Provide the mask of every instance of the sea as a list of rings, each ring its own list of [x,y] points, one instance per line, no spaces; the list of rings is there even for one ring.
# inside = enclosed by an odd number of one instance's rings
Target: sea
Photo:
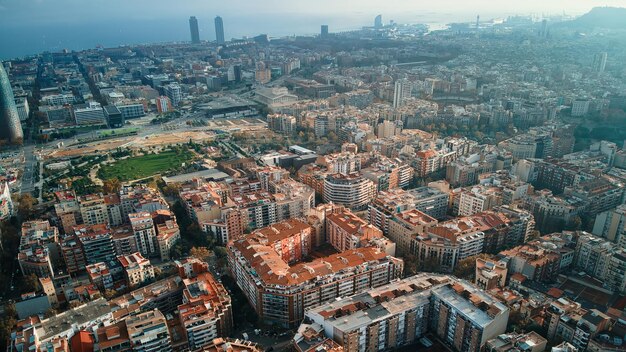
[[[98,46],[109,47],[165,42],[177,42],[188,41],[190,36],[188,18],[146,19],[105,19],[95,16],[88,22],[67,22],[60,21],[43,24],[21,24],[0,22],[0,60],[7,60],[40,53],[45,51],[56,52],[64,50],[81,50],[93,48]],[[373,25],[373,17],[357,13],[328,16],[314,16],[302,14],[287,14],[276,15],[242,16],[232,15],[228,17],[224,16],[225,38],[236,38],[251,37],[261,34],[268,34],[270,38],[294,35],[308,35],[319,34],[321,24],[328,24],[330,33],[354,30]],[[460,14],[429,13],[404,13],[396,19],[383,18],[385,25],[392,19],[397,23],[426,24],[436,29],[443,28],[449,22],[473,22],[472,14]],[[215,40],[215,33],[212,16],[205,17],[196,15],[199,22],[200,36],[202,40]]]

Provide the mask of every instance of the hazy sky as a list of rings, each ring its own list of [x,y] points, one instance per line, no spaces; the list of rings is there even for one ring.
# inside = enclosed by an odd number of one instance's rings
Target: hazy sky
[[[427,0],[256,0],[0,0],[0,17],[11,24],[50,23],[84,22],[111,19],[163,19],[183,16],[196,15],[200,17],[204,14],[230,16],[257,14],[305,14],[320,15],[361,14],[370,16],[379,13],[387,18],[406,17],[421,12],[431,12],[457,14],[466,14],[482,13],[484,18],[500,14],[523,13],[561,13],[578,14],[586,11],[595,6],[626,6],[626,0]]]
[[[374,15],[382,14],[384,23],[394,20],[400,23],[443,24],[453,22],[473,22],[479,13],[482,21],[517,14],[551,15],[558,14],[579,15],[596,6],[613,6],[626,7],[626,0],[375,0],[0,0],[0,60],[47,51],[58,51],[64,49],[80,50],[98,45],[108,46],[160,42],[189,41],[188,17],[192,15],[198,17],[201,40],[215,40],[213,19],[217,14],[224,18],[225,34],[227,39],[264,33],[273,36],[319,33],[320,24],[329,24],[331,32],[356,29],[373,24]]]

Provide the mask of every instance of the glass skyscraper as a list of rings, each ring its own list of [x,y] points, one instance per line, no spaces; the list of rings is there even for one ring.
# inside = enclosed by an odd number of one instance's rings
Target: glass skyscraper
[[[0,61],[0,140],[7,141],[16,144],[21,144],[23,141],[23,133],[17,108],[15,103],[14,96],[9,80],[8,76],[2,63]]]
[[[189,20],[190,29],[191,37],[191,42],[195,44],[201,43],[200,42],[199,31],[197,18],[195,16],[191,16]]]
[[[218,17],[215,17],[215,25],[216,37],[216,41],[218,45],[221,45],[225,43],[224,31],[224,27],[222,18],[220,16],[216,16]]]

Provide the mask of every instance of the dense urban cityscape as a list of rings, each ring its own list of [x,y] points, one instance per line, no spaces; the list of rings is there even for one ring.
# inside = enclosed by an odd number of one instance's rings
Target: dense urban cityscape
[[[434,30],[425,24],[401,24],[378,15],[364,28],[343,32],[321,23],[317,35],[228,37],[229,17],[216,15],[210,24],[191,14],[188,41],[45,52],[3,61],[0,70],[0,281],[0,345],[10,352],[165,351],[522,351],[527,352],[626,351],[626,8],[597,7],[582,15],[517,15],[495,20],[480,17]],[[205,38],[200,28],[214,27],[214,38]]]

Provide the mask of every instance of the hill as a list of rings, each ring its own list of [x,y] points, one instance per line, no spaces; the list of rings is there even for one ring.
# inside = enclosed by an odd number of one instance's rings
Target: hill
[[[614,7],[595,7],[589,12],[579,17],[574,20],[563,23],[563,26],[578,30],[587,30],[595,28],[602,28],[618,30],[626,30],[626,8]]]

